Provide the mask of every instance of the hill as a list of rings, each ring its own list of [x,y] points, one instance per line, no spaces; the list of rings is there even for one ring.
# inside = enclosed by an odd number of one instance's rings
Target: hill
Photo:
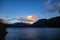
[[[48,19],[41,19],[31,25],[24,23],[18,23],[10,24],[9,28],[10,27],[23,27],[21,28],[30,27],[35,27],[44,28],[49,27],[47,28],[51,27],[49,28],[53,27],[54,28],[58,27],[56,28],[60,27],[60,16],[56,17],[55,17]]]
[[[22,23],[19,22],[11,24],[10,25],[9,27],[21,27],[19,28],[24,27],[22,28],[30,26],[30,24]]]
[[[32,26],[37,27],[42,27],[47,26],[47,19],[41,19],[39,20],[33,24],[32,25]]]
[[[48,26],[51,26],[56,27],[60,26],[60,16],[56,17],[53,18],[49,19],[48,20]]]

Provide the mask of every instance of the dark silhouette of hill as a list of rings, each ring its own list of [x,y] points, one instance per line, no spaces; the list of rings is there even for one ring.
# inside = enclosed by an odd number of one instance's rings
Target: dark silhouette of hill
[[[56,17],[55,17],[48,19],[41,19],[31,25],[24,23],[19,23],[21,22],[17,23],[19,22],[12,24],[10,24],[10,27],[21,27],[23,28],[28,27],[37,27],[42,28],[40,27],[44,28],[49,27],[47,28],[52,27],[57,27],[57,29],[60,25],[60,16]]]
[[[32,26],[36,27],[40,27],[44,26],[42,27],[47,26],[47,19],[41,19],[39,20],[33,24],[32,25]]]
[[[55,17],[48,19],[41,19],[36,22],[33,24],[32,25],[32,26],[39,27],[53,27],[54,28],[59,27],[60,29],[59,25],[60,27],[60,16],[56,17]]]
[[[16,23],[10,24],[10,27],[21,27],[19,28],[24,27],[22,28],[26,27],[29,27],[30,25],[31,24],[22,23],[18,22]]]
[[[60,16],[56,17],[55,17],[48,19],[48,26],[59,27],[60,25]]]

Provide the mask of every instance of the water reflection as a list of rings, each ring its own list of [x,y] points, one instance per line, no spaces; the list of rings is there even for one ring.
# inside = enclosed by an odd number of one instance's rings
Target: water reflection
[[[7,29],[8,33],[6,37],[6,40],[54,40],[58,39],[56,40],[60,39],[60,28],[9,28]]]
[[[25,32],[26,37],[25,35],[26,39],[31,40],[36,40],[38,35],[37,32],[37,30],[33,28],[28,28]]]

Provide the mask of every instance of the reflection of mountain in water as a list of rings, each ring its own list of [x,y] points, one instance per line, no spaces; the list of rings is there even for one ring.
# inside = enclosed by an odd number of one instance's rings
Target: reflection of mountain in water
[[[48,19],[41,19],[36,22],[35,23],[31,25],[24,23],[18,23],[10,24],[10,28],[11,26],[18,27],[16,26],[21,27],[38,27],[36,26],[41,27],[47,26],[46,27],[48,26],[51,27],[49,26],[56,27],[60,26],[60,16],[57,17],[55,17]]]

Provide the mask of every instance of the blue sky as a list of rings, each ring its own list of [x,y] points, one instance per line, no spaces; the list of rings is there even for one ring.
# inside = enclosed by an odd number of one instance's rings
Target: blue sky
[[[30,15],[38,16],[40,18],[50,18],[56,16],[60,16],[60,14],[56,12],[54,13],[48,12],[46,8],[44,6],[44,2],[47,0],[1,0],[0,3],[0,14],[7,16],[10,18],[12,18],[19,17],[19,16],[24,18],[25,17],[29,16]],[[58,0],[53,0],[55,2]]]

